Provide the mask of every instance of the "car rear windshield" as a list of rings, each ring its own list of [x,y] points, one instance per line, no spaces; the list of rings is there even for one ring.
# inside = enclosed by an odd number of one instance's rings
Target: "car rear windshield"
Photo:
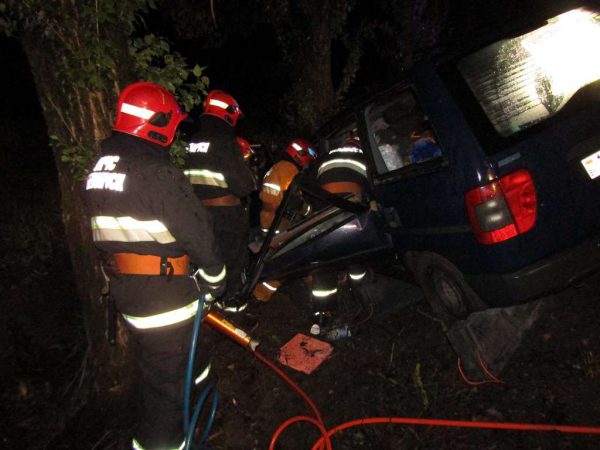
[[[461,59],[456,67],[494,128],[502,137],[510,137],[539,123],[557,114],[578,91],[600,79],[600,13],[580,7],[547,20],[547,24],[535,30],[514,38],[499,41]]]

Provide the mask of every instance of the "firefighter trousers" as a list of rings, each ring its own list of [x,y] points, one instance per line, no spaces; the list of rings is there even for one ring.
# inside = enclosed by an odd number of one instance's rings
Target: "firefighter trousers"
[[[223,297],[225,301],[235,295],[241,289],[242,281],[241,275],[244,269],[248,264],[249,260],[249,251],[247,247],[249,236],[249,215],[248,208],[242,204],[238,206],[210,206],[209,209],[213,216],[215,236],[227,268],[227,290]]]
[[[178,448],[184,440],[183,429],[184,385],[193,326],[193,319],[171,329],[158,329],[150,331],[134,331],[134,338],[137,349],[140,388],[139,397],[139,421],[133,436],[145,450]],[[207,377],[194,384],[195,379],[199,376],[205,377],[210,366],[206,352],[200,340],[192,381],[194,385],[190,408],[193,409],[195,399],[206,385]]]
[[[186,276],[175,276],[170,279],[163,276],[125,276],[111,282],[111,291],[131,333],[134,351],[137,424],[133,436],[132,447],[147,450],[178,448],[184,440],[183,423],[184,386],[193,329],[195,310],[191,308],[187,309],[188,315],[168,325],[159,322],[164,313],[184,309],[198,300],[198,293],[192,280]],[[196,396],[205,386],[207,370],[210,366],[208,357],[209,351],[202,341],[202,329],[193,373],[194,391]]]

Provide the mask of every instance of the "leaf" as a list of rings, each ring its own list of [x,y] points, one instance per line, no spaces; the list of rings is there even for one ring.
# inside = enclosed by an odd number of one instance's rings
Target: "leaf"
[[[197,63],[192,70],[192,72],[196,77],[200,77],[202,74],[203,70]]]

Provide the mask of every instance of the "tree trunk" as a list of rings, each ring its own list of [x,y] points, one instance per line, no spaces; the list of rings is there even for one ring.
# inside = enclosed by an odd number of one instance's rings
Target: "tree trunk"
[[[329,24],[321,19],[314,23],[312,34],[307,40],[306,46],[298,52],[298,61],[297,65],[300,69],[300,76],[296,81],[295,90],[301,94],[297,96],[301,110],[310,110],[309,114],[306,115],[307,121],[306,125],[308,134],[314,132],[316,127],[327,117],[331,110],[332,106],[336,104],[336,97],[332,79],[331,49],[332,37]]]
[[[275,34],[290,69],[290,88],[282,100],[281,109],[289,125],[293,126],[297,134],[307,136],[314,132],[316,126],[325,118],[337,101],[332,76],[331,47],[335,31],[331,28],[332,14],[336,15],[335,20],[344,21],[336,16],[346,17],[345,9],[332,4],[331,0],[316,2],[312,0],[304,0],[295,2],[275,0],[269,0],[261,5],[274,28]]]
[[[60,39],[49,40],[36,29],[26,29],[21,32],[21,41],[31,69],[47,126],[49,135],[57,138],[59,142],[82,143],[97,151],[99,141],[108,134],[114,107],[117,88],[105,91],[91,91],[81,84],[69,82],[61,74],[70,71],[78,71],[80,62],[68,57],[74,49],[82,45],[81,33],[82,25],[72,3],[65,1],[61,14],[68,25],[59,30]],[[119,394],[124,391],[120,388],[126,378],[122,376],[127,369],[127,341],[123,334],[116,347],[109,346],[105,337],[105,309],[100,294],[104,282],[93,245],[89,223],[84,204],[82,182],[69,165],[61,160],[61,147],[55,144],[52,149],[60,186],[62,215],[78,297],[82,304],[88,342],[87,364],[92,363],[92,370],[88,365],[87,372],[93,374],[93,385],[97,390]],[[112,36],[111,43],[121,59],[116,67],[133,67],[132,61],[128,60],[127,41],[125,36]],[[125,73],[115,78],[127,78],[129,74]]]

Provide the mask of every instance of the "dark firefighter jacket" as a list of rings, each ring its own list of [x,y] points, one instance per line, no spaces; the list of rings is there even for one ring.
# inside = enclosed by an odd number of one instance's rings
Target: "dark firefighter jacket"
[[[362,150],[358,146],[351,144],[346,144],[333,149],[321,158],[318,159],[315,164],[317,173],[316,180],[319,185],[335,182],[353,182],[359,184],[365,192],[369,190],[369,175],[366,160]]]
[[[241,199],[248,196],[256,187],[254,178],[250,169],[245,162],[233,128],[226,122],[218,117],[204,113],[199,120],[199,128],[192,136],[188,149],[188,156],[184,172],[194,187],[194,191],[201,200],[229,195],[233,195]]]
[[[191,185],[182,172],[171,164],[166,148],[126,134],[116,132],[102,143],[100,156],[84,185],[95,245],[101,250],[108,253],[132,253],[170,257],[177,257],[188,254],[191,262],[211,275],[219,274],[223,268],[223,262],[218,248],[213,237],[213,226],[210,214],[196,199]],[[122,294],[116,299],[120,310],[132,315],[148,315],[179,307],[197,297],[192,280],[187,276],[173,276],[165,283],[166,276],[128,275],[111,282],[111,291]],[[143,291],[148,298],[141,302],[135,295],[135,291]]]

